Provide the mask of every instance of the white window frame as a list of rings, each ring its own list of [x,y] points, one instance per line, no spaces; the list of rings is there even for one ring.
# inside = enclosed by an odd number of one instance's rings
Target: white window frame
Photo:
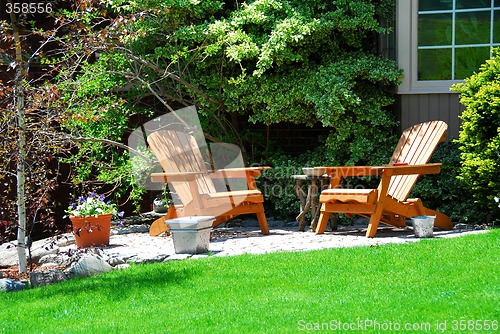
[[[463,80],[418,80],[418,0],[397,0],[396,21],[396,38],[397,48],[396,55],[399,68],[403,70],[404,79],[402,83],[398,88],[398,94],[418,94],[441,93],[450,93],[450,87],[456,83],[463,82]]]

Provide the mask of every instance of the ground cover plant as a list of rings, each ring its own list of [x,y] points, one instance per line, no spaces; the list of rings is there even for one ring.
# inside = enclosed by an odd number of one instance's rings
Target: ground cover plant
[[[333,330],[339,326],[360,326],[368,332],[392,331],[409,326],[422,332],[439,332],[443,329],[458,332],[475,332],[481,325],[485,332],[493,332],[498,329],[500,286],[498,279],[500,272],[500,261],[498,257],[500,230],[494,230],[484,234],[450,239],[431,239],[409,244],[335,249],[306,252],[289,252],[228,257],[218,257],[134,266],[130,269],[84,279],[74,279],[57,285],[1,295],[0,332],[11,333],[121,333],[126,331],[136,333],[156,333],[160,332],[193,333],[288,333],[317,328]]]

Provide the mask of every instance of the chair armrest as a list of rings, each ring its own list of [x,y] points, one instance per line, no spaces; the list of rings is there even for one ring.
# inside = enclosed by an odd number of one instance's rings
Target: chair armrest
[[[221,169],[215,170],[210,173],[209,174],[211,178],[243,178],[249,175],[249,176],[258,177],[263,170],[269,170],[271,167],[266,167],[251,167],[233,168]]]
[[[326,174],[327,174],[331,177],[353,177],[372,176],[376,176],[382,174],[382,171],[373,166],[326,166],[324,167],[315,167],[314,170],[324,170]]]
[[[430,164],[408,165],[402,165],[398,166],[394,165],[378,166],[373,168],[382,172],[385,170],[390,170],[392,173],[392,175],[400,175],[423,174],[436,174],[440,173],[440,171],[442,164],[440,163],[432,163]]]
[[[152,173],[151,176],[151,181],[154,182],[162,183],[173,182],[182,182],[191,181],[195,179],[198,175],[202,175],[206,173],[204,172],[179,172],[175,173]]]

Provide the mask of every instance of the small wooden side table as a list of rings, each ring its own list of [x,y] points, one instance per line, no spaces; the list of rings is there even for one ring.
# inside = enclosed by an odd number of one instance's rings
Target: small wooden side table
[[[321,176],[293,175],[290,177],[296,181],[295,190],[300,202],[300,212],[296,219],[299,224],[297,229],[300,231],[305,231],[305,217],[307,212],[311,211],[311,226],[312,230],[315,230],[318,222],[321,205],[318,198],[323,188],[329,184],[329,177],[325,175]],[[336,216],[332,215],[330,217],[330,225],[333,230],[337,230]],[[307,182],[307,194],[304,190],[304,182]],[[319,187],[319,193],[318,190],[318,185]]]

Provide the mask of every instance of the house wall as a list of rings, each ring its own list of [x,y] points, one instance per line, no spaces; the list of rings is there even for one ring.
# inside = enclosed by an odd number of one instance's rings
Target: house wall
[[[459,131],[461,122],[459,118],[465,107],[459,101],[459,95],[455,93],[444,93],[440,94],[399,94],[396,103],[397,112],[401,125],[401,131],[415,124],[431,120],[441,120],[446,122],[449,126],[447,134],[448,140],[458,138]]]

